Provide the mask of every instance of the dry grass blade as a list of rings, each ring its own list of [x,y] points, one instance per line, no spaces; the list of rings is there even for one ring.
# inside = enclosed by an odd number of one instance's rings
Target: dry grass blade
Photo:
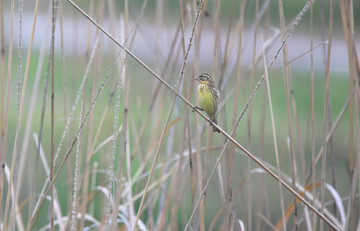
[[[54,143],[54,117],[55,109],[54,105],[55,87],[55,70],[54,66],[55,58],[54,59],[55,53],[55,23],[56,13],[55,8],[58,6],[55,6],[55,0],[52,0],[52,20],[51,41],[51,49],[50,53],[51,65],[51,129],[51,135],[50,133],[51,139],[51,150],[50,181],[53,181],[54,171],[54,148],[55,150]],[[50,214],[50,218],[51,230],[54,230],[54,185],[52,185],[50,195],[51,199]]]
[[[295,189],[295,184],[297,176],[294,149],[292,130],[292,122],[290,100],[290,87],[291,77],[290,68],[288,64],[288,51],[287,44],[284,44],[283,50],[283,58],[284,76],[284,80],[286,100],[287,117],[288,123],[288,134],[289,146],[290,162],[293,188]],[[278,0],[279,15],[280,21],[280,26],[281,36],[283,40],[285,37],[285,21],[282,0]],[[294,225],[295,230],[298,230],[298,219],[297,215],[298,213],[296,203],[296,199],[294,196]],[[311,0],[309,0],[305,5],[310,5]],[[284,230],[286,231],[286,225],[284,225]]]
[[[29,72],[31,56],[32,54],[32,49],[35,33],[36,24],[38,13],[39,4],[39,0],[37,0],[35,4],[34,15],[32,27],[31,35],[29,43],[29,47],[28,52],[26,64],[24,76],[22,99],[21,101],[24,101]],[[27,150],[30,138],[30,128],[31,122],[29,121],[26,126],[24,141],[23,142],[21,156],[19,166],[19,172],[17,181],[18,186],[18,190],[21,191],[22,181],[23,178],[22,175],[27,158],[27,152],[24,152],[24,150]],[[31,119],[31,117],[27,119]]]
[[[1,157],[1,163],[4,164],[6,159],[7,135],[8,133],[9,109],[10,101],[10,88],[11,76],[12,64],[13,42],[13,32],[14,10],[14,0],[12,0],[11,3],[11,15],[10,22],[9,43],[8,63],[7,72],[7,80],[6,93],[7,91],[6,97],[5,114],[4,123],[5,125],[0,132],[2,132],[0,135],[0,140],[2,147],[1,154],[0,159]],[[0,173],[0,204],[2,205],[3,200],[4,178],[4,174],[3,169]],[[0,207],[0,215],[4,214],[3,213],[3,209],[1,205]]]
[[[13,185],[15,185],[15,194],[17,193],[16,186],[17,188],[16,179],[17,171],[15,171],[19,158],[19,141],[21,122],[24,95],[25,93],[26,85],[23,86],[23,90],[21,93],[21,86],[22,64],[22,39],[23,7],[23,2],[24,1],[20,0],[18,7],[18,27],[19,25],[18,34],[18,54],[17,77],[17,90],[16,92],[17,98],[16,102],[17,106],[17,112],[16,131],[13,150],[11,166],[10,173],[10,177],[5,207],[4,211],[3,226],[4,228],[8,228],[8,224],[9,220],[8,221],[9,216],[13,216],[16,212],[15,208],[17,207],[16,195],[12,205],[11,211],[9,211],[10,203],[10,196]],[[13,224],[9,223],[10,227],[9,228],[14,228]],[[24,83],[27,81],[25,79]]]
[[[313,34],[313,2],[311,2],[310,11],[310,65],[310,70],[311,77],[310,75],[311,86],[311,138],[312,143],[311,150],[311,163],[315,163],[315,109],[315,105],[314,100],[315,102],[314,91],[314,58],[313,39],[314,41]],[[315,185],[316,181],[315,176],[315,164],[312,164],[311,167],[311,172],[313,173],[311,179],[312,185]],[[308,225],[308,228],[313,227],[311,228],[316,229],[316,218],[317,218],[315,214],[313,214],[311,221],[311,225],[312,226]],[[315,206],[315,201],[316,189],[314,186],[312,191],[313,201],[313,206]],[[306,209],[306,214],[308,214],[307,210]]]
[[[329,89],[330,67],[330,60],[331,48],[332,40],[333,18],[333,0],[330,0],[330,9],[329,30],[329,41],[327,51],[326,73],[325,88],[325,98],[324,109],[323,130],[323,137],[324,151],[322,155],[321,172],[321,184],[322,182],[320,194],[321,194],[321,212],[323,212],[325,207],[324,202],[325,204],[325,187],[326,165],[326,161],[327,147],[326,143],[327,124],[329,109]],[[320,231],[324,230],[323,222],[324,221],[320,221]]]
[[[268,74],[266,63],[266,59],[265,54],[263,38],[261,33],[260,33],[262,49],[263,51],[263,58],[265,77],[266,85],[267,89],[266,91],[268,94],[269,105],[271,120],[272,129],[274,146],[276,159],[277,175],[278,179],[281,179],[281,174],[279,158],[276,132],[274,119],[274,115],[272,105],[272,100],[271,96],[269,79]],[[286,214],[284,208],[284,201],[282,189],[281,185],[280,180],[279,180],[278,184],[280,196],[280,200],[282,216],[282,220],[284,220],[285,222]],[[285,231],[286,229],[286,223],[283,227]]]

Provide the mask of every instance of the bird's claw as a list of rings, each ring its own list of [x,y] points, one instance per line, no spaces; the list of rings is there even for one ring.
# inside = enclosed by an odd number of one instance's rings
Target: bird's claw
[[[195,106],[192,111],[192,112],[196,112],[194,111],[199,110],[203,111],[205,110],[199,107]]]

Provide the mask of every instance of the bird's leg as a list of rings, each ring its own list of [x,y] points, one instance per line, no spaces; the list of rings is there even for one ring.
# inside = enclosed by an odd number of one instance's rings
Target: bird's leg
[[[193,112],[197,110],[199,110],[203,111],[205,110],[199,107],[195,106],[192,111]]]
[[[217,116],[217,111],[210,119],[210,126],[214,127],[213,128],[213,131],[216,132],[220,133],[220,130],[215,127],[214,124],[217,124],[216,118]]]
[[[216,122],[214,122],[215,118],[215,114],[214,116],[210,117],[210,122],[209,120],[210,126],[214,125],[212,124]]]

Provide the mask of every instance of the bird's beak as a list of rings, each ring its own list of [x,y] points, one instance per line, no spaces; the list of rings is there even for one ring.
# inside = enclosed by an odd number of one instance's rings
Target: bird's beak
[[[200,81],[200,79],[201,78],[198,77],[194,78],[194,80]]]

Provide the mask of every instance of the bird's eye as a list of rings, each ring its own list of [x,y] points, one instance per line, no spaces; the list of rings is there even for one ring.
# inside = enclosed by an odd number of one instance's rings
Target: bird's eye
[[[209,76],[207,75],[202,75],[202,80],[203,78],[205,82],[206,81],[209,80]]]

